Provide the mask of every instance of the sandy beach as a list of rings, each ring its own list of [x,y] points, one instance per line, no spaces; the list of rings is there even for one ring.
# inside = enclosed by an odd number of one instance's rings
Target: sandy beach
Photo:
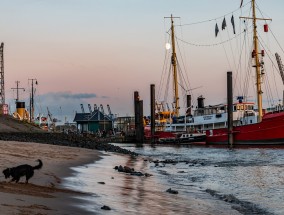
[[[69,176],[73,173],[70,167],[78,166],[90,163],[100,159],[100,152],[94,150],[71,147],[59,146],[44,144],[22,142],[4,141],[0,141],[0,167],[1,171],[0,184],[0,195],[1,201],[0,208],[1,214],[19,214],[23,215],[42,214],[88,214],[84,211],[74,205],[80,204],[80,200],[73,198],[74,196],[89,195],[86,193],[82,193],[62,188],[61,183],[62,178]],[[23,164],[28,164],[32,166],[37,165],[36,159],[41,159],[43,162],[43,167],[39,170],[35,170],[34,176],[29,180],[29,184],[25,184],[25,177],[22,177],[18,184],[11,182],[9,183],[10,179],[5,179],[2,171],[8,167],[14,167]]]

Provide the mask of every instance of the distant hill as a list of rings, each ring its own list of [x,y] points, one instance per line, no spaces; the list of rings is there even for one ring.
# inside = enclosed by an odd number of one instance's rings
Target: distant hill
[[[34,125],[30,124],[27,122],[21,121],[12,117],[13,116],[7,115],[0,115],[0,132],[19,132],[36,133],[47,132]]]

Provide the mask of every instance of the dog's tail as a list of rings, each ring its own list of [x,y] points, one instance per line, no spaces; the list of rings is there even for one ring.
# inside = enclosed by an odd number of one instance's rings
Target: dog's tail
[[[36,160],[40,163],[32,168],[34,169],[41,169],[43,165],[42,161],[40,159]]]

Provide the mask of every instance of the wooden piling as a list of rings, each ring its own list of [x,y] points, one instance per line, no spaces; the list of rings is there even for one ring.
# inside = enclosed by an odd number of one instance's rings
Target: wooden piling
[[[155,86],[156,85],[152,84],[150,86],[150,90],[151,106],[151,143],[154,143],[155,141],[154,135],[155,133]]]
[[[135,130],[136,138],[135,138],[137,143],[143,143],[144,141],[144,133],[143,116],[143,101],[141,100],[140,99],[138,91],[135,91],[134,94],[134,104],[135,122]]]
[[[139,131],[139,135],[137,139],[138,141],[138,143],[143,144],[144,140],[144,121],[143,116],[144,118],[143,111],[143,100],[139,100],[139,120],[138,125],[139,125],[138,127]]]
[[[187,109],[186,113],[187,117],[189,115],[191,115],[191,105],[192,107],[191,100],[191,95],[187,95]]]
[[[232,79],[232,73],[233,72],[229,71],[227,73],[227,101],[228,117],[227,122],[228,120],[228,144],[231,149],[233,146],[233,96]]]

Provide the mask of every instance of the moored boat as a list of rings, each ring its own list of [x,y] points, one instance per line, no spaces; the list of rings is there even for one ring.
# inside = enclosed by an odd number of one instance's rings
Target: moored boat
[[[262,93],[263,95],[262,87],[264,71],[264,63],[260,56],[264,56],[265,51],[263,50],[259,53],[259,45],[257,28],[256,23],[257,20],[269,20],[271,19],[256,18],[256,0],[251,0],[252,8],[252,18],[248,17],[240,17],[242,18],[249,19],[253,20],[253,48],[251,57],[254,62],[253,67],[255,68],[257,99],[258,117],[258,121],[255,123],[244,125],[233,126],[232,134],[233,136],[233,144],[240,144],[259,145],[284,144],[284,113],[283,108],[278,108],[280,110],[266,113],[265,112],[262,106]],[[227,127],[222,129],[211,129],[206,132],[207,135],[206,140],[206,144],[227,144],[228,142],[229,133]],[[283,72],[283,66],[281,62],[279,68],[283,83],[284,83]],[[266,33],[268,30],[267,26],[266,25],[264,29]],[[279,59],[276,60],[279,62]]]
[[[252,20],[253,31],[248,31],[249,23],[245,22],[244,34],[249,37],[253,34],[252,44],[248,43],[246,48],[240,50],[238,61],[248,56],[241,52],[251,49],[251,59],[245,61],[244,70],[246,73],[245,80],[239,80],[239,83],[233,83],[236,85],[240,85],[239,94],[243,96],[237,96],[237,100],[233,105],[233,134],[234,144],[284,144],[284,115],[283,111],[284,103],[280,104],[281,99],[276,99],[272,102],[271,90],[267,84],[269,75],[263,76],[266,73],[264,60],[265,54],[269,55],[271,51],[268,46],[263,44],[263,39],[257,40],[261,32],[257,32],[256,20],[272,20],[263,18],[256,18],[256,0],[251,0],[252,17],[240,17],[242,18]],[[178,92],[175,91],[173,110],[171,112],[169,109],[166,115],[158,115],[162,119],[159,125],[163,132],[173,133],[177,133],[181,134],[185,133],[200,132],[202,133],[206,131],[206,144],[227,144],[228,140],[228,132],[227,125],[228,115],[227,111],[228,107],[226,103],[222,104],[204,106],[203,96],[198,97],[196,109],[192,110],[191,100],[187,105],[187,110],[185,115],[179,115],[178,96]],[[249,102],[248,98],[251,92],[247,90],[249,83],[248,77],[255,77],[255,86],[254,91],[256,91],[257,99],[255,103],[252,98]],[[267,96],[267,100],[271,99],[270,104],[273,111],[263,108],[263,94]],[[283,66],[280,57],[276,54],[277,61],[282,79],[284,84]],[[172,69],[176,64],[176,55],[173,49],[172,58]],[[264,32],[268,32],[268,25],[264,24]],[[262,84],[265,83],[266,94],[264,94]],[[244,45],[249,38],[244,38]],[[276,64],[272,62],[273,70]],[[277,110],[273,107],[280,106]],[[260,51],[259,42],[262,46]],[[254,68],[251,72],[250,68]],[[161,110],[166,111],[162,107]],[[269,59],[271,62],[271,55]],[[275,101],[279,102],[277,105]]]

